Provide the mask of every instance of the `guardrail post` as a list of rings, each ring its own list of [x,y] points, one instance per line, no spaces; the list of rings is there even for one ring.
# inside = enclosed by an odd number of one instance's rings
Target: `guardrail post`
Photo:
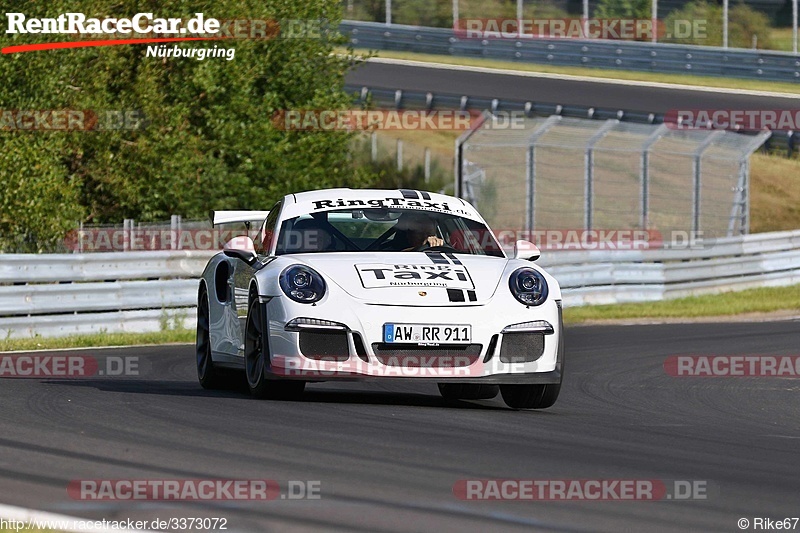
[[[374,130],[370,135],[371,147],[371,161],[376,162],[378,158],[378,153],[377,134]]]
[[[424,181],[427,185],[430,181],[431,165],[431,155],[430,148],[426,147],[424,150]]]

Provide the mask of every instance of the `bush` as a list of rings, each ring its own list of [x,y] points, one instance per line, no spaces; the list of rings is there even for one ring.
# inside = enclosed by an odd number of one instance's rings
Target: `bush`
[[[709,46],[722,46],[723,38],[722,22],[723,10],[721,6],[701,0],[687,5],[682,9],[671,13],[664,22],[668,32],[672,33],[678,20],[691,21],[705,21],[705,30],[704,34],[687,37],[664,37],[663,42]],[[767,48],[771,47],[770,38],[771,30],[768,17],[744,4],[735,4],[729,11],[729,47],[751,48],[753,36],[757,36],[758,42],[758,48]]]
[[[339,186],[357,186],[369,183],[372,177],[349,164],[350,132],[290,132],[278,130],[270,119],[274,112],[285,109],[339,109],[351,106],[351,98],[342,90],[350,59],[331,52],[344,41],[333,32],[328,38],[247,39],[216,43],[183,43],[180,47],[235,48],[235,59],[146,58],[146,45],[98,47],[5,55],[0,63],[0,109],[136,110],[147,118],[146,129],[81,132],[0,131],[0,251],[15,249],[20,242],[28,249],[45,249],[79,220],[95,223],[117,222],[126,217],[144,221],[163,219],[174,213],[190,218],[205,217],[210,209],[263,209],[288,192]],[[37,2],[17,1],[14,9],[31,17],[55,17],[64,12],[84,12],[88,17],[131,16],[139,12],[153,12],[158,17],[191,17],[196,10],[218,19],[326,20],[335,31],[341,17],[341,4],[327,0],[219,0],[203,9],[183,0],[101,0]],[[1,35],[1,46],[65,39],[59,35]]]

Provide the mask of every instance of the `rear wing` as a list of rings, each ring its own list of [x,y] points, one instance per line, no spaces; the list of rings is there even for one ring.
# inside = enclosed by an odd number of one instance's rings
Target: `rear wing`
[[[255,221],[262,222],[268,215],[270,211],[252,211],[239,210],[235,211],[212,211],[211,216],[212,224],[215,226],[220,224],[241,222],[243,223],[247,223],[249,228],[249,223]]]

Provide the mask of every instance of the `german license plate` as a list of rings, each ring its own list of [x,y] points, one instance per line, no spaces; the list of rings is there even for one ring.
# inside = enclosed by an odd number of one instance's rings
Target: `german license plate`
[[[471,342],[471,325],[439,324],[398,324],[386,323],[383,328],[383,338],[385,343],[418,343],[459,344]]]

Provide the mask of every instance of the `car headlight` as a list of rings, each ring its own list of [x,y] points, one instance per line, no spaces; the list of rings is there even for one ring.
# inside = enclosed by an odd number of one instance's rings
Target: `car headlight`
[[[280,276],[280,285],[282,290],[288,297],[297,302],[304,303],[313,303],[319,301],[324,295],[326,291],[326,284],[321,275],[309,267],[301,265],[294,265],[284,269]]]
[[[516,299],[521,303],[528,306],[537,306],[543,303],[547,299],[548,293],[548,285],[543,275],[533,268],[524,267],[518,269],[512,273],[509,279],[509,286],[510,290]]]

